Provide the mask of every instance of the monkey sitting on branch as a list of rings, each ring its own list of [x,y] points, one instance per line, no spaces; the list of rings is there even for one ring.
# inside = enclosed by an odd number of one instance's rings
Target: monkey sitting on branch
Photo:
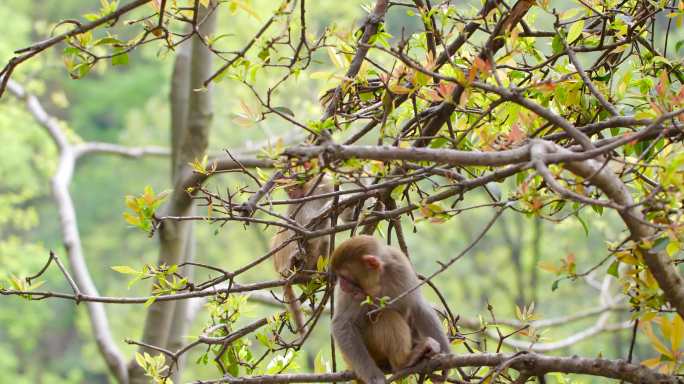
[[[399,250],[384,244],[372,236],[361,235],[350,238],[339,245],[332,254],[331,267],[337,278],[335,293],[336,306],[332,322],[333,337],[347,364],[364,384],[382,384],[386,383],[384,372],[396,371],[413,365],[425,356],[430,357],[438,353],[450,353],[450,344],[435,311],[426,301],[419,290],[414,288],[419,284],[419,280],[408,258]],[[412,289],[415,289],[387,307],[369,316],[370,306],[363,304],[368,296],[373,298],[396,297]]]

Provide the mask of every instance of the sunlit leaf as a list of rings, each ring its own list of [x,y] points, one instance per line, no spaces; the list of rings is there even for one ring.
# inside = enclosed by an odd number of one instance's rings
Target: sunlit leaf
[[[655,349],[659,353],[672,359],[672,354],[670,350],[668,350],[658,337],[654,333],[652,328],[651,323],[642,323],[641,327],[643,332],[646,336],[650,344],[649,345]]]
[[[128,266],[112,266],[111,269],[119,273],[126,274],[134,274],[136,275],[140,273],[140,272]]]
[[[584,20],[579,20],[573,23],[572,23],[568,31],[568,34],[566,40],[569,44],[575,41],[582,33],[583,32],[585,23]]]

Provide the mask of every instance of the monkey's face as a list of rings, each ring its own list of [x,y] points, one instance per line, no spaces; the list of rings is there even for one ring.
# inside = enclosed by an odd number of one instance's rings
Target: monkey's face
[[[339,285],[341,290],[346,293],[350,295],[355,299],[361,300],[365,298],[366,294],[364,290],[360,284],[356,280],[351,277],[351,273],[345,269],[336,272]]]
[[[334,268],[333,271],[338,278],[341,290],[356,299],[363,300],[367,296],[376,296],[380,293],[381,289],[380,277],[382,269],[380,265],[369,266],[364,258],[359,258],[359,261],[353,262],[349,262],[343,266],[338,268]]]

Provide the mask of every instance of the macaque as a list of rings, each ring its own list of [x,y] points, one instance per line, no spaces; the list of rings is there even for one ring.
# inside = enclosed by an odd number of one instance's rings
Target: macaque
[[[329,253],[329,239],[326,235],[314,239],[308,240],[302,244],[297,241],[291,241],[273,255],[274,268],[281,276],[286,278],[291,275],[293,270],[308,270],[315,269],[317,260],[321,256],[327,257]],[[317,219],[326,206],[330,204],[332,198],[329,197],[288,205],[287,216],[296,221],[298,225],[305,227],[313,220]],[[286,191],[290,199],[294,199],[333,192],[334,188],[330,180],[325,177],[315,177],[305,183],[286,187]],[[292,285],[288,284],[283,287],[283,296],[297,327],[297,332],[302,336],[306,333],[304,318],[299,301],[295,295]],[[287,229],[283,229],[276,234],[272,241],[271,250],[276,248],[296,235],[294,231]],[[328,229],[331,225],[329,218],[321,221],[311,230]]]
[[[378,298],[387,297],[394,298],[419,284],[419,280],[408,258],[399,250],[384,244],[372,236],[362,235],[350,238],[339,245],[332,254],[331,267],[338,280],[335,293],[336,306],[332,323],[332,330],[335,341],[347,364],[364,384],[382,384],[386,383],[384,373],[394,371],[414,365],[423,357],[430,357],[438,353],[450,353],[450,344],[435,311],[426,301],[419,290],[415,290],[373,315],[367,315],[372,307],[361,304],[367,296]]]

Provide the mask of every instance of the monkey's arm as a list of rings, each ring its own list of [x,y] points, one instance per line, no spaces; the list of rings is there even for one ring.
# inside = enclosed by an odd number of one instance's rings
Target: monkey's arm
[[[344,313],[340,305],[332,322],[332,331],[338,347],[348,363],[360,379],[367,384],[385,384],[386,382],[384,374],[376,364],[370,355],[364,342],[358,326],[355,321],[357,318],[349,315],[350,312],[358,314],[359,311],[348,307]]]
[[[440,345],[440,353],[451,354],[450,343],[436,312],[422,296],[419,292],[416,292],[413,308],[411,308],[411,319],[416,330],[422,336],[429,336],[436,340]]]

